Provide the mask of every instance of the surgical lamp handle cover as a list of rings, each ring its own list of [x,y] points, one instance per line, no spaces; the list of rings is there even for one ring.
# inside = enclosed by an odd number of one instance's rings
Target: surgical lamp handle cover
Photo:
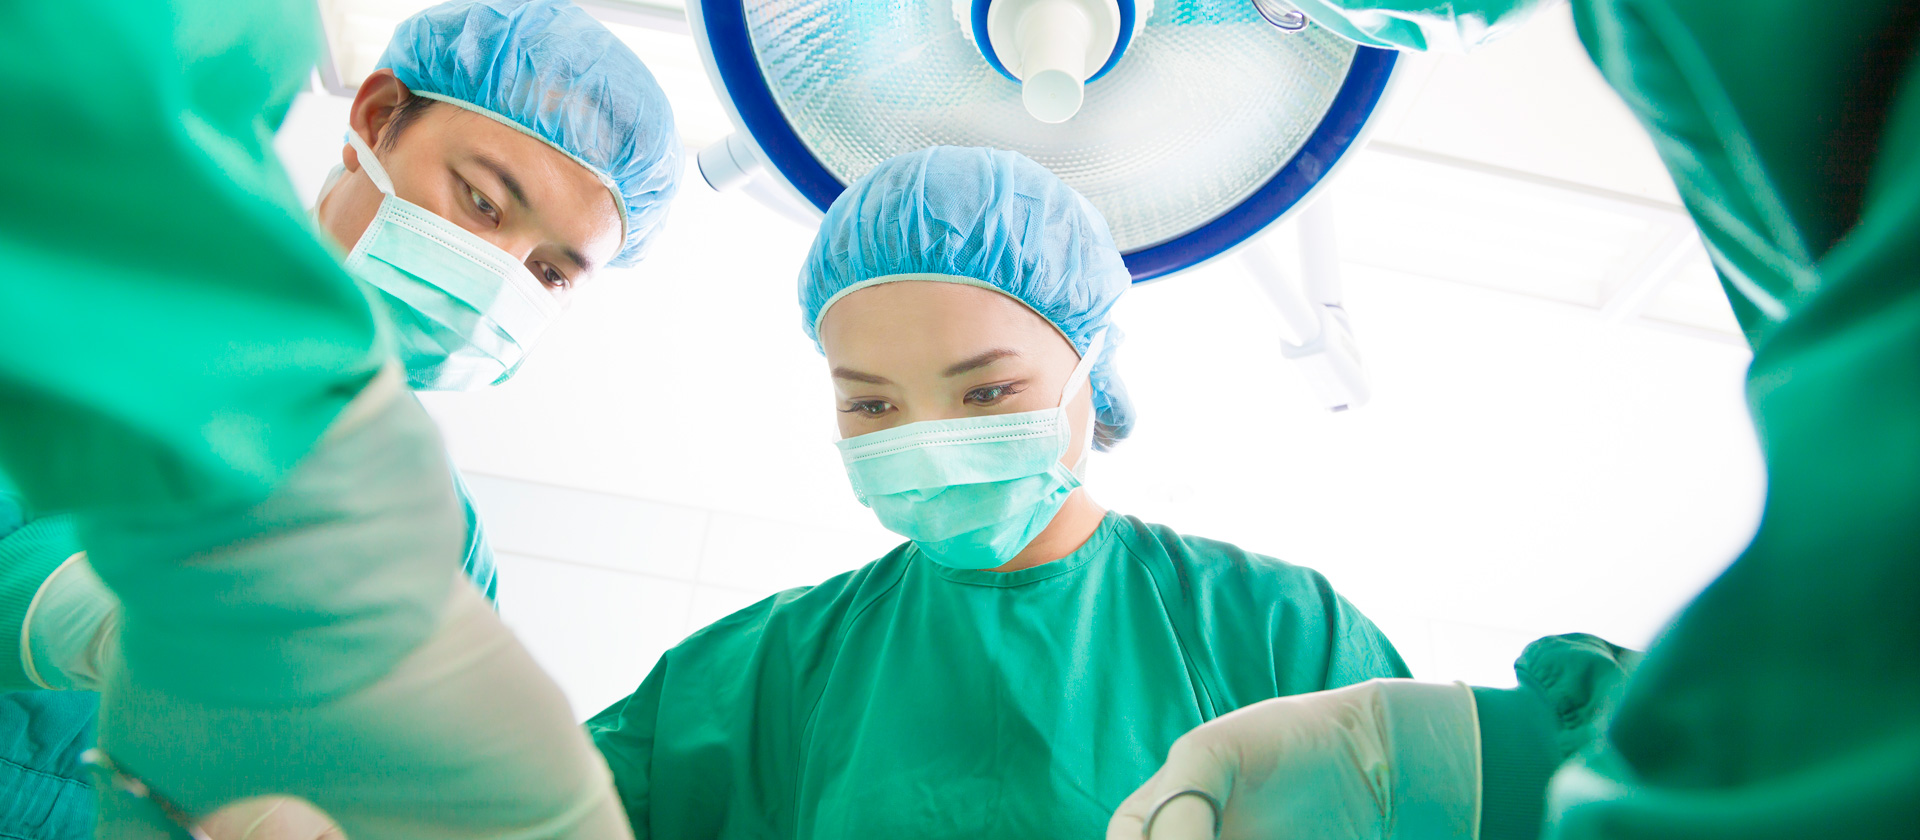
[[[701,149],[696,155],[697,169],[710,188],[724,192],[741,186],[764,168],[764,164],[753,150],[751,145],[741,133],[736,131]]]
[[[1301,276],[1299,252],[1292,228],[1285,228],[1250,244],[1239,253],[1244,266],[1275,309],[1279,317],[1283,343],[1306,345],[1315,341],[1321,328],[1319,316],[1299,285],[1291,279]],[[1275,236],[1286,237],[1280,244],[1274,241]]]
[[[1282,342],[1282,356],[1294,362],[1321,403],[1331,411],[1338,412],[1359,408],[1371,401],[1371,389],[1368,373],[1343,308],[1337,305],[1315,304],[1321,326],[1318,336],[1305,346]]]
[[[1298,213],[1294,228],[1300,243],[1300,265],[1307,299],[1312,303],[1339,306],[1343,304],[1343,275],[1341,269],[1337,227],[1335,223],[1333,195],[1321,195]]]
[[[1275,230],[1241,251],[1242,262],[1280,315],[1282,355],[1295,362],[1320,404],[1334,413],[1358,408],[1371,400],[1369,378],[1343,305],[1336,235],[1326,197],[1302,212],[1294,223]]]

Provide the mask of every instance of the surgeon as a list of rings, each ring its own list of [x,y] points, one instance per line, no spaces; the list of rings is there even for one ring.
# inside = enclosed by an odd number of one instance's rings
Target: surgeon
[[[809,588],[786,591],[712,624],[665,654],[635,693],[587,723],[608,762],[638,838],[1053,838],[1098,836],[1111,812],[1182,731],[1258,700],[1408,673],[1381,632],[1313,571],[1103,509],[1081,483],[1088,453],[1126,438],[1134,417],[1112,359],[1120,338],[1109,311],[1130,281],[1102,217],[1050,172],[1015,152],[942,146],[889,159],[844,192],[829,210],[799,279],[804,328],[824,352],[837,398],[841,456],[856,496],[906,542],[878,560]]]
[[[682,170],[679,140],[666,96],[637,56],[582,9],[561,0],[454,0],[427,9],[401,22],[374,72],[361,85],[350,110],[342,159],[323,185],[313,216],[326,236],[346,253],[346,269],[369,286],[394,324],[398,354],[412,390],[470,390],[504,382],[516,372],[576,291],[604,266],[631,266],[640,259],[664,220]],[[454,481],[468,520],[467,572],[490,598],[495,597],[496,570],[468,492],[456,472]],[[448,247],[421,247],[431,237]]]
[[[415,390],[468,390],[503,382],[513,374],[575,291],[602,266],[637,262],[664,217],[681,172],[679,143],[665,96],[638,58],[596,21],[573,5],[552,0],[490,0],[437,5],[402,21],[377,68],[362,84],[349,115],[343,162],[328,179],[314,213],[322,232],[346,254],[346,268],[371,288],[392,323],[408,385]],[[0,834],[30,838],[80,836],[91,832],[90,774],[77,760],[91,742],[95,695],[78,693],[0,696],[0,732],[20,732],[4,769],[21,768],[14,780],[0,779],[0,798],[13,797],[17,807],[0,809]],[[55,517],[19,534],[13,550],[46,563],[61,563],[80,551],[69,517]],[[490,600],[497,590],[493,557],[463,481],[453,475],[466,520],[465,573]],[[39,674],[21,674],[0,684],[52,687]],[[454,247],[420,247],[431,236]],[[33,824],[5,825],[9,813]]]
[[[1648,129],[1701,233],[1754,353],[1747,393],[1770,475],[1759,532],[1739,559],[1680,615],[1644,657],[1581,634],[1539,640],[1518,658],[1519,688],[1501,690],[1389,680],[1260,703],[1208,723],[1177,741],[1162,768],[1114,814],[1109,840],[1229,838],[1718,838],[1910,838],[1920,823],[1920,454],[1920,2],[1864,0],[1813,7],[1782,0],[1574,0],[1575,21],[1588,53]],[[1513,27],[1539,4],[1531,1],[1294,0],[1317,24],[1364,44],[1402,49],[1471,47]]]
[[[553,2],[448,3],[408,20],[355,106],[345,164],[316,213],[378,302],[355,288],[299,221],[284,216],[286,181],[264,142],[306,75],[317,38],[297,4],[254,3],[241,10],[184,0],[169,4],[92,3],[86,29],[61,16],[19,15],[0,45],[8,111],[66,125],[68,132],[0,131],[1,255],[19,276],[61,277],[58,288],[8,283],[0,352],[0,460],[32,508],[79,509],[80,539],[32,521],[0,541],[0,627],[21,654],[12,687],[75,676],[36,668],[28,626],[85,625],[101,577],[125,602],[126,652],[112,651],[95,678],[108,686],[102,744],[202,815],[237,795],[283,791],[328,793],[357,836],[428,836],[438,826],[476,837],[500,827],[555,836],[623,836],[617,808],[595,791],[605,768],[576,751],[559,694],[492,617],[434,570],[439,556],[459,556],[490,592],[492,570],[471,511],[440,532],[446,465],[419,409],[395,404],[400,388],[475,387],[507,378],[571,290],[599,266],[632,264],[658,226],[678,175],[678,146],[663,96],[636,58],[576,7]],[[71,836],[91,821],[74,754],[88,739],[86,701],[69,696],[7,715],[17,779],[0,813],[14,837]],[[414,783],[342,799],[341,779],[383,764]],[[110,796],[104,824],[121,828],[153,813]],[[522,779],[512,794],[461,798],[463,784]],[[435,715],[404,750],[384,754],[421,710]],[[485,752],[469,747],[472,731],[519,725]],[[512,760],[515,742],[543,757]],[[381,373],[391,347],[405,364]]]

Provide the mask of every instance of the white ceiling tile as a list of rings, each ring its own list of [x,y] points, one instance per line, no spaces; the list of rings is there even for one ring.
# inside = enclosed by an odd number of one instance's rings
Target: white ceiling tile
[[[1716,273],[1705,250],[1696,242],[1690,243],[1690,255],[1649,303],[1641,316],[1650,321],[1693,328],[1740,340],[1742,333]]]
[[[1673,218],[1543,185],[1371,150],[1354,162],[1336,187],[1341,252],[1344,259],[1385,268],[1595,307],[1602,305],[1615,280],[1643,264],[1673,230]]]
[[[1377,139],[1644,197],[1677,202],[1675,191],[1647,136],[1624,104],[1606,84],[1578,41],[1568,7],[1563,4],[1543,11],[1522,28],[1502,40],[1467,55],[1429,55],[1405,61],[1412,76],[1405,101],[1395,104]]]

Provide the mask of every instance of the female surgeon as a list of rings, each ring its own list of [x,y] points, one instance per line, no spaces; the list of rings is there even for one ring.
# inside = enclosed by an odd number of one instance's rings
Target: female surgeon
[[[1587,635],[1546,638],[1528,646],[1516,665],[1520,687],[1508,690],[1387,681],[1258,704],[1182,737],[1163,769],[1114,816],[1111,840],[1235,838],[1560,837],[1599,840],[1913,837],[1920,822],[1920,486],[1920,2],[1862,0],[1813,6],[1788,0],[1573,0],[1573,16],[1588,53],[1649,131],[1701,233],[1754,353],[1746,388],[1769,473],[1766,506],[1757,534],[1738,560],[1666,629],[1644,659]],[[1534,0],[1292,0],[1318,24],[1366,45],[1411,49],[1471,47],[1511,27],[1541,3]],[[1477,831],[1440,833],[1434,826],[1466,821]]]
[[[1313,571],[1103,509],[1080,482],[1087,453],[1125,438],[1133,417],[1111,359],[1119,338],[1108,312],[1130,281],[1104,222],[1088,203],[1044,168],[1013,152],[941,146],[888,160],[848,189],[829,210],[799,280],[805,328],[825,354],[838,400],[841,454],[856,495],[907,542],[873,563],[811,587],[784,592],[714,623],[665,654],[635,693],[588,721],[639,838],[1054,838],[1099,836],[1111,812],[1184,730],[1258,700],[1408,673],[1387,639]]]

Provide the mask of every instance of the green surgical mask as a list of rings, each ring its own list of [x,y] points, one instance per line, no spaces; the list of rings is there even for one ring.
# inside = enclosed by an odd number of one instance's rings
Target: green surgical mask
[[[1102,342],[1098,336],[1073,371],[1056,407],[1030,412],[922,421],[837,442],[856,495],[888,529],[911,540],[933,561],[958,569],[987,569],[1004,565],[1026,547],[1052,520],[1081,481],[1062,461],[1074,438],[1066,407],[1088,376]]]
[[[562,307],[519,259],[452,222],[396,196],[389,175],[357,133],[347,134],[367,175],[385,196],[377,213],[345,261],[348,271],[378,291],[396,329],[399,356],[414,390],[465,390],[503,382],[512,375]]]

